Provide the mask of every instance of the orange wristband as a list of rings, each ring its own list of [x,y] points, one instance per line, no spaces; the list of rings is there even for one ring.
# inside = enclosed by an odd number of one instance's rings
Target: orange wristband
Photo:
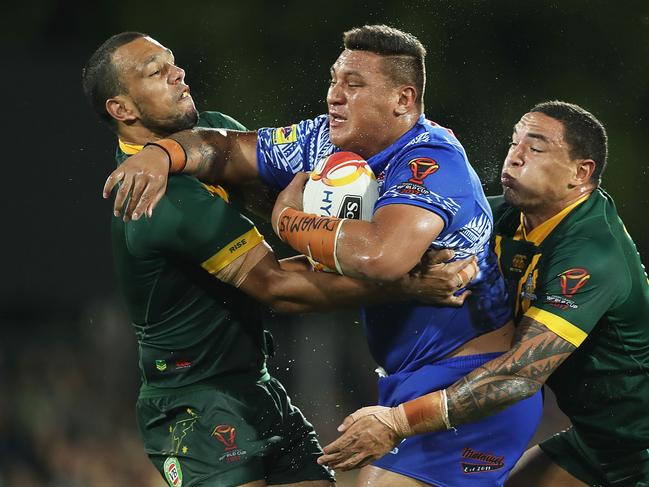
[[[409,425],[413,433],[416,434],[446,430],[451,428],[448,416],[446,394],[445,390],[430,393],[410,401],[401,404],[398,408],[402,408]]]
[[[333,217],[322,217],[314,214],[310,214],[287,207],[280,213],[276,226],[278,236],[296,250],[318,262],[342,274],[340,266],[335,255],[337,237],[341,224],[345,220]]]
[[[169,159],[169,173],[173,174],[182,172],[186,165],[187,161],[187,156],[186,152],[181,144],[173,139],[168,138],[166,139],[162,139],[145,144],[145,147],[152,145],[161,148],[167,155]]]

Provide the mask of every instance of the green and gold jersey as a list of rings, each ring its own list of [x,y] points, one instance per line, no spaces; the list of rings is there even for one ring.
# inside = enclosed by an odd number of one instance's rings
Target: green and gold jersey
[[[119,218],[112,219],[112,238],[116,268],[139,344],[139,362],[144,386],[178,387],[233,374],[255,374],[260,380],[266,378],[264,335],[258,304],[238,290],[221,282],[213,276],[234,260],[262,242],[263,238],[253,224],[227,202],[227,193],[219,187],[206,186],[191,176],[182,175],[169,178],[167,191],[151,217],[125,223]],[[238,122],[217,112],[207,112],[200,115],[198,125],[219,128],[245,129]],[[143,147],[120,142],[116,157],[119,164]]]
[[[541,323],[578,348],[549,378],[548,384],[556,394],[560,408],[568,415],[582,437],[594,448],[645,448],[649,447],[649,299],[649,284],[636,247],[619,217],[611,197],[599,188],[526,234],[521,213],[505,203],[503,197],[491,198],[495,224],[494,245],[508,288],[517,319],[527,316]]]

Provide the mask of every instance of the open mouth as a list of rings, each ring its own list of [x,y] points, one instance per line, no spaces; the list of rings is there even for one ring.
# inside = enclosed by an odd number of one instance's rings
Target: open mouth
[[[330,111],[329,116],[330,127],[335,127],[339,126],[347,121],[347,118],[344,117],[337,113],[331,113]]]
[[[190,91],[188,87],[181,92],[179,99],[184,100],[182,99],[191,98]]]

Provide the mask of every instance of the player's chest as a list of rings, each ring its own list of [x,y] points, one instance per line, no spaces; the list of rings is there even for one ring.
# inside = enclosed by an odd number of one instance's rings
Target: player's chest
[[[505,280],[511,300],[515,306],[515,314],[518,319],[537,299],[536,290],[539,264],[542,256],[542,249],[534,244],[524,240],[515,240],[507,236],[496,235],[494,249],[498,257],[499,266]]]

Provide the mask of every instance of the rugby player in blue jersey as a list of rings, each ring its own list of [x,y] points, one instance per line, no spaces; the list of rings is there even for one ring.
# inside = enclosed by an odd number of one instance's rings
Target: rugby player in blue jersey
[[[508,349],[514,332],[505,289],[489,240],[493,224],[491,212],[478,180],[453,132],[426,120],[423,111],[425,49],[414,36],[386,26],[367,26],[344,33],[345,48],[331,69],[331,82],[327,97],[328,114],[282,128],[245,133],[197,129],[176,134],[165,140],[166,152],[152,146],[129,159],[109,177],[105,190],[107,194],[118,181],[125,181],[117,194],[115,209],[119,213],[129,191],[133,194],[124,216],[150,214],[164,187],[159,184],[169,169],[191,173],[207,181],[236,184],[259,177],[270,185],[285,187],[297,172],[310,170],[323,157],[337,150],[351,150],[366,158],[381,182],[380,196],[371,222],[320,217],[332,231],[292,231],[300,225],[288,225],[310,217],[300,211],[300,184],[305,178],[300,176],[274,207],[273,223],[282,238],[304,254],[311,247],[313,258],[347,275],[379,281],[391,281],[413,269],[429,248],[451,248],[458,257],[476,255],[480,270],[469,297],[459,309],[415,303],[367,307],[363,314],[370,350],[386,374],[379,381],[379,405],[394,406],[447,386]],[[408,437],[389,453],[362,470],[358,484],[382,486],[441,485],[501,486],[537,427],[542,401],[537,394],[489,418],[453,429]],[[460,275],[456,284],[460,291],[466,284]],[[356,459],[358,465],[368,464],[373,458]],[[434,407],[445,408],[445,401],[441,397]]]

